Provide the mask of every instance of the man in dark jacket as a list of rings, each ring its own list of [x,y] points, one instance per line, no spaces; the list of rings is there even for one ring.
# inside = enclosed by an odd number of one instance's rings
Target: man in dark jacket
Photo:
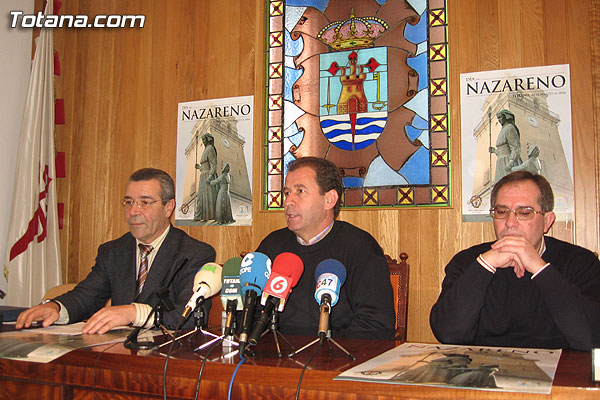
[[[72,323],[87,319],[82,333],[104,333],[113,327],[126,325],[143,326],[157,301],[157,289],[165,286],[173,279],[169,291],[169,297],[175,306],[174,310],[164,313],[163,319],[165,326],[173,328],[177,325],[187,302],[192,295],[192,288],[195,274],[205,263],[215,261],[215,250],[209,245],[198,241],[170,224],[170,219],[175,207],[173,179],[165,172],[157,169],[147,168],[134,172],[130,177],[122,203],[130,232],[115,240],[103,244],[99,247],[95,265],[87,277],[71,291],[27,310],[19,315],[16,325],[17,329],[29,327],[33,321],[41,321],[44,327],[57,323]],[[206,302],[203,306],[207,316],[210,302]],[[107,299],[111,299],[111,306],[105,306]],[[177,270],[186,258],[187,263]],[[152,325],[151,319],[145,326]]]

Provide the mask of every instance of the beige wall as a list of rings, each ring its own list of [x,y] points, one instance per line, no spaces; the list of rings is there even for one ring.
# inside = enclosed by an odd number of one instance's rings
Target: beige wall
[[[65,203],[65,227],[61,234],[64,277],[69,283],[83,279],[93,264],[98,244],[123,234],[127,229],[119,203],[128,175],[137,168],[148,166],[162,168],[175,176],[177,102],[247,95],[255,95],[254,202],[254,226],[224,228],[204,227],[184,228],[193,236],[217,248],[217,262],[223,262],[243,251],[253,250],[267,233],[284,225],[282,213],[260,211],[262,184],[261,164],[264,123],[264,70],[265,1],[205,0],[83,1],[65,0],[62,14],[145,14],[146,26],[142,29],[56,29],[55,45],[60,54],[62,75],[56,81],[56,95],[65,99],[66,125],[59,127],[56,134],[57,150],[67,153],[67,178],[58,181],[60,201]],[[459,74],[463,72],[570,63],[572,86],[575,198],[575,223],[554,226],[553,235],[599,251],[599,198],[600,66],[600,5],[598,0],[449,0],[450,111],[452,134],[452,209],[422,209],[343,211],[340,217],[372,232],[387,253],[396,258],[401,251],[408,252],[411,266],[409,292],[408,341],[434,341],[428,322],[429,311],[439,292],[444,266],[458,250],[494,236],[490,224],[461,222],[460,172],[461,168]]]

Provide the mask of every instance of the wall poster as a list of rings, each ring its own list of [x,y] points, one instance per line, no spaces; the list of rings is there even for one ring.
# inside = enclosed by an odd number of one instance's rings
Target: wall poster
[[[182,225],[248,226],[252,224],[252,157],[253,135],[253,96],[237,97],[186,102],[178,104],[177,125],[176,207],[175,224]]]
[[[571,117],[571,102],[569,65],[545,66],[460,74],[461,98],[461,132],[463,169],[462,182],[462,199],[463,221],[489,221],[490,193],[494,183],[512,171],[526,170],[545,176],[552,186],[555,200],[556,220],[573,221],[574,212],[573,167]]]
[[[268,0],[268,32],[266,104],[267,114],[263,203],[264,209],[281,209],[283,204],[282,190],[288,162],[303,156],[316,156],[329,159],[337,165],[342,175],[344,187],[342,198],[342,207],[391,207],[450,206],[450,168],[447,81],[447,29],[445,0]]]

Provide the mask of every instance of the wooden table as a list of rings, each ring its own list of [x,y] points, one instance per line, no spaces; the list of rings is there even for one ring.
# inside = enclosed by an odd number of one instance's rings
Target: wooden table
[[[161,352],[128,350],[118,343],[73,351],[48,364],[0,359],[0,399],[163,399],[163,371],[168,347],[164,347]],[[551,395],[541,395],[403,385],[341,381],[332,380],[339,373],[396,346],[396,341],[336,340],[357,358],[353,361],[338,349],[323,346],[310,363],[302,380],[300,399],[515,399],[600,399],[600,385],[591,382],[591,355],[587,352],[564,351],[560,360]],[[272,334],[266,334],[255,347],[256,355],[248,359],[239,369],[235,378],[232,393],[233,399],[294,399],[303,365],[317,349],[316,344],[291,358],[277,356]],[[166,389],[168,399],[193,399],[205,349],[195,353],[193,349],[207,340],[201,333],[188,340],[182,340],[181,345],[174,346],[168,363]],[[200,399],[226,399],[232,375],[240,357],[221,357],[228,352],[219,346],[209,354],[209,359],[203,371],[200,388]],[[310,342],[310,338],[287,336],[288,340],[298,348]],[[289,349],[284,343],[282,347],[287,355]]]

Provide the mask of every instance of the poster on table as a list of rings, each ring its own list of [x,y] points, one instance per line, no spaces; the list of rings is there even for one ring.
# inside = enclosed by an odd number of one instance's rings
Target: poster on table
[[[248,226],[252,224],[252,158],[253,136],[253,96],[236,97],[195,101],[179,103],[177,117],[176,207],[175,216],[175,225],[228,226]]]
[[[554,193],[556,220],[573,221],[574,211],[572,136],[570,78],[569,64],[466,73],[460,75],[461,105],[462,177],[462,207],[463,221],[489,221],[490,195],[493,185],[502,177],[514,171],[524,170],[543,175],[551,184]]]
[[[450,345],[415,343],[404,343],[337,376],[334,380],[348,380],[410,385],[418,385],[496,391],[549,394],[552,388],[552,384],[560,356],[561,350]]]

